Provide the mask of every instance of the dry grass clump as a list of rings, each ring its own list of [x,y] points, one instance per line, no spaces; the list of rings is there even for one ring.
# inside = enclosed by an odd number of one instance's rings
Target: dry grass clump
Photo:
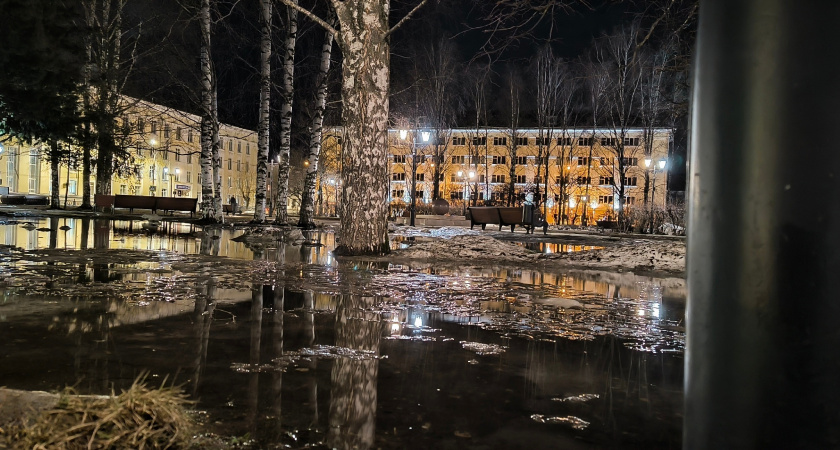
[[[12,448],[73,450],[78,449],[149,449],[180,448],[188,446],[195,427],[186,412],[186,407],[191,403],[177,387],[147,388],[142,376],[128,389],[117,395],[102,397],[78,396],[72,388],[65,388],[55,409],[44,411],[36,421],[18,429],[14,434]]]

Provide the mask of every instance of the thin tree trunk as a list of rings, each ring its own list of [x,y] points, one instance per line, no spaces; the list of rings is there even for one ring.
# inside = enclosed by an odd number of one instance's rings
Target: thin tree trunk
[[[211,113],[212,133],[212,164],[214,183],[213,182],[214,190],[213,203],[214,219],[218,222],[223,222],[222,193],[222,169],[221,146],[219,131],[220,126],[218,118],[217,95],[217,87],[214,82],[212,93]]]
[[[212,91],[213,81],[210,52],[211,47],[210,16],[210,0],[202,0],[199,15],[202,42],[200,53],[202,114],[201,127],[201,154],[200,158],[201,176],[201,191],[202,195],[201,208],[203,218],[213,220],[217,217],[214,210],[213,191],[213,101]]]
[[[338,39],[344,58],[342,70],[343,121],[345,129],[342,151],[342,194],[339,206],[341,229],[339,253],[352,254],[384,254],[390,251],[387,229],[387,177],[389,90],[389,45],[387,36],[389,1],[375,2],[333,2],[341,29]]]
[[[53,141],[50,145],[51,156],[50,154],[50,169],[51,185],[50,208],[53,209],[61,209],[60,198],[60,185],[59,176],[60,172],[59,144]]]
[[[83,127],[84,131],[82,143],[82,202],[81,209],[92,209],[91,198],[91,172],[92,144],[91,135],[93,131],[91,120],[89,116],[91,112],[91,75],[93,60],[93,49],[92,36],[87,32],[84,39],[86,62],[84,70],[82,95],[84,112],[84,122]],[[94,19],[93,2],[90,0],[83,5],[85,13],[85,22],[88,30],[93,30]]]
[[[272,0],[260,0],[262,32],[261,39],[260,84],[260,100],[258,134],[258,145],[256,183],[255,204],[254,222],[261,223],[265,222],[266,197],[268,173],[269,139],[270,111],[270,84],[271,35]]]
[[[318,78],[316,104],[311,129],[307,172],[305,178],[299,215],[300,216],[298,225],[304,228],[314,228],[314,204],[316,181],[320,156],[324,114],[326,105],[328,82],[328,74],[331,62],[331,55],[334,37],[330,31],[326,31],[321,54],[321,60]],[[334,17],[331,18],[330,22],[334,22]]]
[[[297,11],[291,8],[287,8],[288,16],[287,33],[285,43],[284,55],[283,88],[284,96],[281,108],[280,143],[276,199],[276,211],[275,224],[288,225],[288,184],[290,168],[290,155],[292,111],[294,92],[294,63],[297,28]]]

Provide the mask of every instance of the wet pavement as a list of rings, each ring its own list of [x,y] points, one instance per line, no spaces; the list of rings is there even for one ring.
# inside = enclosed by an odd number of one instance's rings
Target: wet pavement
[[[251,448],[679,448],[681,440],[685,280],[593,271],[523,269],[501,265],[394,264],[332,258],[335,234],[323,230],[305,234],[309,245],[286,243],[254,250],[231,239],[243,233],[240,229],[200,229],[186,224],[116,221],[53,217],[48,219],[7,219],[0,226],[0,385],[16,389],[55,390],[73,384],[83,393],[105,393],[127,387],[146,370],[154,382],[180,383],[196,402],[196,417],[213,432],[251,443]],[[577,245],[527,243],[539,252],[587,251]],[[410,245],[412,238],[403,238],[393,246]]]

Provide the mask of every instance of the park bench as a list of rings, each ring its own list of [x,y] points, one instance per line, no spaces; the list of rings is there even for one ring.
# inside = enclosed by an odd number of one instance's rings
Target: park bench
[[[471,228],[472,230],[475,224],[480,224],[483,230],[485,229],[487,224],[499,224],[501,223],[499,215],[498,208],[494,207],[469,207],[468,209],[470,214]],[[500,229],[501,231],[501,224]]]
[[[114,205],[114,195],[102,194],[94,194],[94,204],[95,208],[104,210],[109,209],[113,209]]]
[[[192,217],[196,209],[197,202],[197,198],[181,197],[155,197],[156,201],[155,209],[172,212],[174,211],[189,212]]]
[[[148,209],[156,212],[157,207],[156,205],[158,197],[131,195],[124,195],[119,194],[115,195],[113,207],[116,208],[128,208],[132,213],[134,208],[144,209]]]
[[[537,224],[524,221],[524,207],[469,207],[470,214],[471,230],[475,224],[481,224],[484,231],[486,224],[498,224],[500,232],[503,226],[510,226],[512,233],[517,225],[525,227],[526,231],[531,233]],[[547,225],[544,220],[540,221],[538,217],[534,217],[537,221],[542,223],[544,233],[547,233]],[[538,210],[533,212],[535,216],[539,214]]]
[[[502,226],[510,226],[512,233],[517,225],[525,226],[526,230],[530,230],[531,224],[523,221],[523,207],[498,207],[500,222],[500,231]]]
[[[47,196],[43,195],[35,194],[25,194],[25,205],[50,205],[50,200]]]

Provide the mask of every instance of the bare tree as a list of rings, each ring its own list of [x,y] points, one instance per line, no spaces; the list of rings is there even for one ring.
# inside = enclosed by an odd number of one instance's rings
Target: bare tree
[[[340,204],[341,236],[337,252],[348,254],[381,254],[390,252],[387,230],[387,192],[388,118],[389,114],[388,89],[390,79],[389,64],[390,55],[389,40],[390,34],[424,4],[423,0],[393,27],[389,27],[390,2],[386,0],[361,0],[353,2],[330,0],[335,10],[339,26],[337,30],[324,20],[290,0],[280,0],[285,4],[299,10],[327,29],[334,33],[343,53],[342,74],[342,88],[344,133],[342,147],[342,200]]]
[[[423,61],[419,66],[423,68],[418,75],[417,83],[420,93],[418,97],[420,113],[427,119],[431,134],[430,152],[434,166],[432,172],[433,180],[432,200],[440,197],[440,181],[450,163],[448,156],[451,142],[451,130],[459,113],[463,110],[463,105],[458,94],[460,81],[459,76],[461,72],[453,44],[445,37],[428,44],[422,49],[422,57],[414,59]]]
[[[205,220],[216,220],[220,211],[215,211],[214,192],[214,135],[218,135],[216,112],[214,105],[214,98],[215,78],[211,58],[211,27],[210,0],[201,0],[199,12],[199,21],[201,32],[200,67],[201,71],[201,128],[200,133],[201,153],[200,160],[202,201],[201,206],[202,215]]]
[[[640,112],[641,66],[636,50],[640,32],[639,23],[635,21],[629,25],[623,27],[615,34],[604,36],[595,43],[594,54],[597,69],[607,78],[603,98],[603,116],[604,126],[607,130],[606,136],[601,138],[601,147],[612,154],[612,164],[600,168],[601,175],[609,178],[618,197],[618,208],[619,222],[623,223],[626,186],[628,185],[628,173],[631,167],[638,164],[638,145],[630,139],[628,132],[631,126],[638,122]]]
[[[506,201],[508,206],[514,205],[516,198],[516,191],[515,187],[517,179],[516,172],[516,166],[518,163],[518,150],[524,143],[520,142],[521,138],[520,131],[521,101],[522,94],[521,89],[522,82],[520,73],[510,66],[507,73],[508,106],[509,121],[507,128],[505,142],[501,144],[505,147],[507,155],[509,172],[508,188],[506,197]]]
[[[291,3],[287,9],[286,37],[284,43],[282,93],[283,97],[280,114],[280,144],[278,158],[277,188],[275,193],[276,199],[275,224],[288,225],[288,189],[290,166],[292,112],[294,95],[294,65],[298,26],[297,19],[298,10],[294,8],[298,5],[297,0],[289,0]]]
[[[476,175],[472,181],[471,198],[473,207],[477,204],[478,194],[480,184],[483,180],[484,186],[482,190],[485,195],[489,195],[489,170],[487,137],[487,93],[490,83],[490,65],[482,62],[473,61],[468,67],[466,80],[468,100],[475,113],[474,130],[466,134],[464,144],[468,146],[469,162],[472,170]]]
[[[331,31],[327,30],[324,33],[324,39],[321,51],[321,59],[316,84],[316,96],[310,131],[309,149],[307,158],[308,164],[303,186],[298,225],[308,229],[314,227],[315,197],[316,180],[319,170],[324,114],[325,114],[328,89],[328,78],[331,60],[334,37]],[[330,7],[328,23],[335,26],[335,18],[334,13]]]
[[[271,66],[270,61],[272,52],[271,45],[272,0],[260,0],[261,43],[260,48],[260,96],[258,134],[258,143],[256,177],[256,190],[255,197],[254,222],[261,223],[265,222],[266,197],[268,174],[270,116]]]

